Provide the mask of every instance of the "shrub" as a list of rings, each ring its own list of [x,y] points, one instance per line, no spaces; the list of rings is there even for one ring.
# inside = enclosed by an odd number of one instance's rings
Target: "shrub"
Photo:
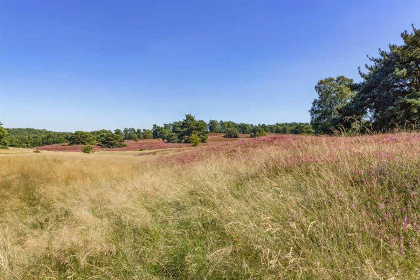
[[[237,128],[233,127],[228,127],[230,128],[226,128],[225,131],[224,137],[227,138],[237,138],[239,137],[239,133]]]
[[[251,134],[250,132],[250,137],[255,138],[263,136],[266,136],[267,134],[267,133],[263,128],[259,127],[255,127],[252,130]]]
[[[93,153],[93,147],[90,145],[84,145],[81,149],[82,152],[88,154]]]
[[[192,146],[196,147],[200,145],[201,141],[200,137],[196,134],[192,134],[190,137],[190,142]]]

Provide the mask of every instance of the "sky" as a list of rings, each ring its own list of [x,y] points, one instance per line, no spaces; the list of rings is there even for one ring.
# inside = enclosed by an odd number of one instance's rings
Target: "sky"
[[[331,76],[344,75],[359,82],[358,67],[368,63],[367,54],[377,56],[379,48],[386,49],[390,43],[402,45],[401,32],[411,29],[411,24],[420,27],[420,1],[318,1],[212,0],[190,1],[69,0],[51,1],[0,0],[0,121],[7,127],[29,127],[60,131],[110,129],[130,127],[139,128],[151,128],[153,124],[162,124],[180,120],[188,113],[207,121],[212,119],[251,123],[310,122],[309,108],[316,95],[314,87],[318,80]]]

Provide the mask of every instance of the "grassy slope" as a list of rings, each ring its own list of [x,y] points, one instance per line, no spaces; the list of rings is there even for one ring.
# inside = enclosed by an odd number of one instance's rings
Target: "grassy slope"
[[[420,134],[398,134],[347,138],[309,137],[287,137],[260,139],[200,148],[158,159],[121,155],[56,153],[24,154],[20,156],[0,155],[0,279],[78,278],[143,279],[274,279],[283,278],[354,279],[379,278],[416,279],[420,274]]]

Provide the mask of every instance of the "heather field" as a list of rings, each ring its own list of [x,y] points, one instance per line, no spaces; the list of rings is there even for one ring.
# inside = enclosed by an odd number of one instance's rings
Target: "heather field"
[[[77,150],[65,152],[61,149],[45,148],[36,154],[30,149],[12,149],[0,151],[0,279],[420,279],[420,133],[400,133],[351,137],[331,137],[271,135],[255,139],[241,139],[226,141],[216,136],[209,137],[209,143],[196,148],[181,144],[168,144],[154,141],[128,144],[133,149],[99,150],[93,154],[83,154]]]

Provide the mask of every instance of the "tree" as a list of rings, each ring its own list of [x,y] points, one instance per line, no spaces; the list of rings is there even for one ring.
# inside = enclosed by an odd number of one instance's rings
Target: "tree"
[[[342,110],[342,123],[347,127],[353,123],[347,119],[358,121],[363,120],[363,118],[369,117],[374,130],[381,131],[399,127],[414,126],[420,122],[420,30],[413,28],[413,32],[409,33],[406,31],[401,34],[404,43],[402,46],[390,45],[388,51],[379,50],[379,58],[368,57],[373,64],[371,65],[366,65],[367,73],[363,73],[359,68],[359,72],[363,80],[358,86],[358,92],[353,101]]]
[[[238,128],[232,127],[230,127],[225,129],[225,133],[223,137],[228,138],[237,138],[239,137],[239,133],[237,129]]]
[[[237,125],[239,133],[243,134],[247,134],[251,133],[252,127],[250,124],[243,123],[239,123],[241,124]]]
[[[200,137],[196,134],[192,134],[190,138],[190,142],[192,146],[196,147],[200,145],[201,141]]]
[[[208,125],[208,129],[210,133],[219,133],[221,130],[219,123],[215,120],[210,120]]]
[[[127,145],[124,143],[124,139],[122,133],[120,134],[113,133],[109,131],[110,132],[102,132],[98,137],[99,145],[105,148],[113,148],[120,147],[124,147]]]
[[[123,132],[124,140],[133,140],[137,142],[138,142],[139,136],[138,136],[135,128],[124,128]]]
[[[222,128],[225,134],[224,135],[225,138],[238,138],[239,136],[239,132],[236,123],[229,121],[223,122],[225,121],[220,121],[221,125]]]
[[[142,139],[151,139],[155,138],[153,136],[153,131],[149,129],[143,129],[142,135]]]
[[[340,110],[351,101],[355,93],[353,89],[353,80],[339,75],[337,78],[330,77],[319,81],[315,87],[316,92],[318,93],[318,98],[313,101],[310,111],[311,119],[311,124],[317,133],[330,133],[334,130],[337,120],[340,116]]]
[[[251,132],[250,135],[250,137],[255,138],[267,135],[267,132],[261,127],[254,127]]]
[[[177,143],[179,142],[179,138],[177,134],[173,132],[170,132],[170,131],[163,137],[166,137],[162,139],[164,140],[168,143]]]
[[[292,134],[313,134],[314,132],[313,128],[308,124],[306,123],[298,123],[291,131]]]
[[[95,143],[95,136],[92,134],[87,132],[79,131],[74,132],[69,138],[69,145],[90,145]]]
[[[2,123],[0,121],[0,149],[8,149],[9,144],[8,141],[8,133],[6,129],[2,127]]]
[[[124,135],[122,131],[120,130],[122,129],[115,129],[114,132],[115,134],[122,137],[123,139],[124,137]]]
[[[207,140],[207,124],[203,121],[202,120],[198,121],[191,114],[187,114],[182,122],[180,126],[179,136],[179,140],[180,142],[191,143],[191,137],[194,133],[195,134],[200,138],[201,142],[205,143]]]

